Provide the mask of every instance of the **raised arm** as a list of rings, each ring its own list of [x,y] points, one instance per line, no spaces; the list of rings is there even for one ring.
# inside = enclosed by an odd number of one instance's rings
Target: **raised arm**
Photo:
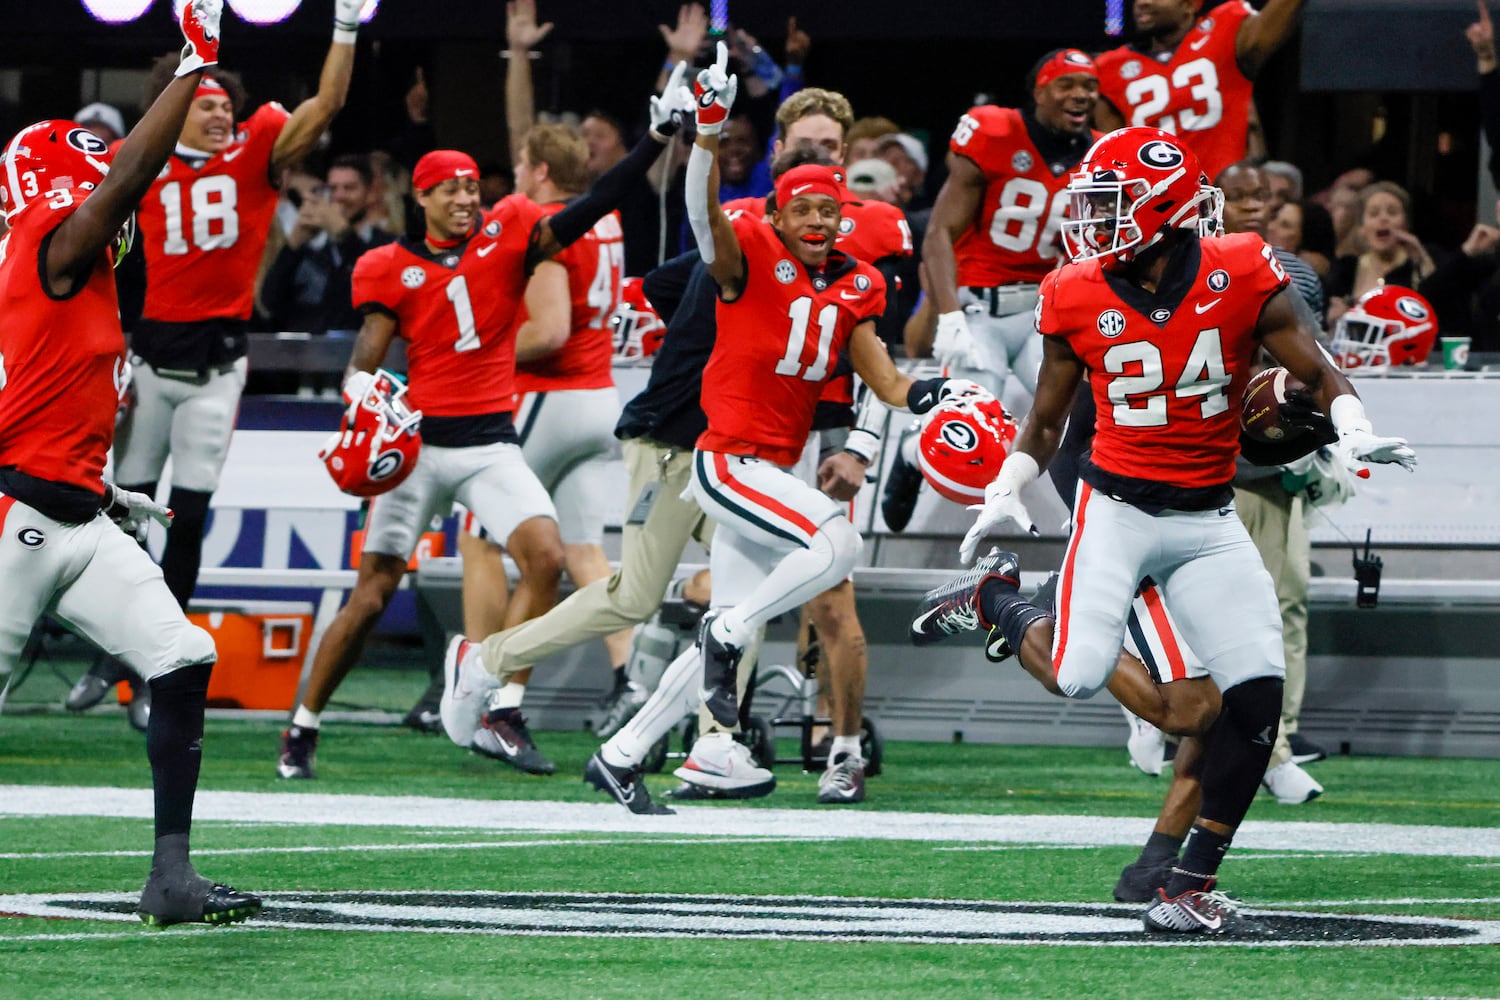
[[[744,263],[741,248],[732,225],[720,206],[718,157],[720,133],[734,100],[738,84],[737,76],[728,73],[728,48],[723,42],[718,42],[716,64],[699,73],[695,86],[697,110],[697,134],[689,159],[685,181],[686,210],[702,259],[721,290],[721,297],[726,301],[737,300],[744,287]]]
[[[346,102],[354,63],[359,13],[364,0],[336,0],[333,38],[320,74],[317,93],[297,106],[285,123],[272,149],[270,171],[273,177],[279,177],[284,169],[300,162],[315,146],[321,136]]]
[[[519,161],[523,140],[535,122],[535,102],[530,52],[553,30],[553,22],[537,25],[535,0],[511,0],[506,5],[507,66],[505,111],[511,159],[513,163]]]
[[[1303,0],[1269,0],[1260,12],[1249,17],[1242,23],[1236,37],[1236,58],[1242,72],[1249,78],[1254,79],[1269,58],[1290,36],[1295,29]]]
[[[222,0],[192,0],[181,12],[180,25],[185,41],[176,76],[121,144],[101,182],[77,210],[55,229],[48,243],[45,264],[47,285],[55,295],[71,294],[76,282],[83,281],[125,224],[174,149],[204,67],[217,63]]]

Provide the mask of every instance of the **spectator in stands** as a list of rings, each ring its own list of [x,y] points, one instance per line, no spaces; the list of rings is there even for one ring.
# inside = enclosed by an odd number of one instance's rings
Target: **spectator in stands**
[[[865,159],[878,157],[878,150],[881,139],[888,135],[896,134],[902,132],[900,126],[889,118],[874,116],[858,119],[849,130],[848,149],[849,162],[856,163]]]
[[[1364,252],[1336,258],[1329,274],[1328,291],[1331,298],[1342,301],[1330,302],[1329,319],[1333,321],[1364,293],[1382,284],[1395,284],[1420,290],[1421,283],[1434,272],[1435,264],[1432,255],[1410,229],[1411,199],[1405,189],[1390,181],[1377,181],[1364,188],[1359,195],[1359,232]]]
[[[1500,73],[1497,73],[1497,59],[1494,27],[1485,2],[1481,1],[1477,4],[1478,20],[1466,28],[1466,36],[1475,54],[1480,104],[1481,126],[1490,148],[1490,156],[1487,166],[1493,182],[1500,187]]]
[[[887,159],[869,158],[851,164],[847,172],[847,185],[850,191],[866,198],[899,205],[903,200],[905,181]],[[909,201],[909,193],[904,199]]]
[[[1268,160],[1259,166],[1269,186],[1270,196],[1270,213],[1272,217],[1287,203],[1300,201],[1303,197],[1303,178],[1301,170],[1289,162],[1277,160]]]
[[[126,132],[123,116],[119,110],[112,105],[102,102],[93,102],[81,108],[75,113],[74,120],[107,143],[112,144],[123,138]]]
[[[1471,350],[1479,351],[1500,351],[1500,272],[1497,268],[1497,251],[1500,247],[1500,227],[1481,223],[1475,225],[1459,252],[1441,263],[1419,289],[1438,312],[1440,329],[1444,335],[1472,336]]]
[[[1250,232],[1266,238],[1271,216],[1272,197],[1267,172],[1246,161],[1226,167],[1214,181],[1224,194],[1223,225],[1226,233]],[[1322,283],[1312,267],[1289,250],[1277,248],[1276,255],[1302,299],[1317,319],[1317,328],[1321,331],[1326,308]]]
[[[1312,199],[1326,208],[1330,215],[1334,229],[1335,257],[1357,255],[1362,249],[1359,225],[1360,217],[1359,192],[1375,180],[1373,172],[1366,168],[1358,167],[1339,175],[1331,185]]]
[[[367,250],[394,241],[395,236],[378,227],[367,216],[373,176],[368,156],[349,154],[335,159],[327,172],[327,182],[304,195],[293,189],[287,193],[301,202],[297,217],[263,281],[260,299],[275,329],[323,333],[329,330],[358,330],[362,316],[352,307],[350,282],[356,260]]]
[[[1325,280],[1331,267],[1335,242],[1332,221],[1326,209],[1313,201],[1289,201],[1279,207],[1267,225],[1266,238],[1274,246],[1291,251],[1311,266],[1321,279]]]
[[[897,203],[909,211],[930,205],[925,195],[925,184],[929,161],[928,153],[923,142],[909,133],[896,133],[882,137],[877,144],[877,155],[891,164],[902,179],[904,200]]]

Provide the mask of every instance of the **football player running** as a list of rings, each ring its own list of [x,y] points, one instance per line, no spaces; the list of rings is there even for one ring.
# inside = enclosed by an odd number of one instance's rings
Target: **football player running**
[[[160,559],[166,583],[184,609],[196,588],[210,501],[219,483],[246,378],[247,325],[254,307],[255,282],[278,201],[277,179],[311,151],[344,104],[351,81],[361,0],[335,0],[333,37],[321,71],[317,92],[290,112],[274,101],[264,104],[238,123],[235,114],[245,111],[246,93],[237,75],[214,65],[203,72],[171,157],[142,200],[137,214],[138,239],[144,253],[146,278],[144,312],[130,329],[134,400],[118,433],[114,475],[125,488],[155,497],[165,460],[172,458],[172,481],[168,504],[177,515]],[[79,711],[102,698],[116,670],[112,662],[100,661],[69,698],[68,707]],[[147,92],[158,92],[174,78],[170,55],[153,66]]]
[[[205,699],[216,652],[210,635],[187,621],[157,566],[132,537],[150,521],[170,525],[173,513],[142,494],[115,487],[102,479],[127,362],[112,266],[127,248],[121,231],[168,157],[206,70],[217,61],[221,0],[191,0],[179,18],[185,41],[173,78],[114,154],[92,133],[71,121],[44,121],[18,132],[0,154],[0,199],[10,231],[0,240],[0,294],[6,317],[0,331],[0,578],[8,582],[0,607],[0,676],[9,677],[33,624],[44,612],[54,615],[146,680],[156,705],[147,725],[147,750],[155,798],[155,842],[151,871],[137,907],[143,921],[158,926],[189,922],[231,924],[259,913],[261,899],[198,875],[189,859],[189,836],[200,763]]]
[[[993,627],[1032,676],[1054,694],[1085,699],[1107,685],[1116,665],[1127,614],[1142,578],[1151,577],[1176,612],[1183,633],[1222,692],[1222,711],[1203,738],[1202,805],[1170,879],[1143,916],[1147,930],[1172,933],[1221,933],[1254,929],[1214,887],[1220,862],[1260,785],[1279,723],[1284,671],[1279,610],[1271,580],[1233,507],[1232,479],[1239,446],[1238,406],[1256,347],[1262,346],[1304,383],[1339,435],[1334,448],[1343,467],[1361,471],[1367,462],[1415,465],[1415,455],[1403,439],[1376,437],[1352,386],[1323,353],[1290,301],[1287,277],[1269,247],[1254,233],[1200,239],[1217,227],[1218,190],[1207,187],[1192,150],[1161,130],[1127,127],[1098,140],[1071,181],[1072,215],[1062,229],[1072,263],[1047,276],[1040,291],[1036,322],[1045,347],[1036,403],[960,550],[967,563],[984,536],[1007,523],[1034,527],[1018,494],[1054,456],[1079,382],[1086,377],[1099,413],[1092,453],[1081,462],[1073,530],[1059,579],[1055,615],[1018,595],[1018,559],[1011,553],[992,552],[977,569],[925,600],[918,622],[967,620]]]
[[[354,270],[354,300],[367,316],[353,351],[345,385],[345,399],[363,398],[394,336],[407,339],[411,405],[423,412],[421,458],[412,476],[372,503],[356,586],[317,649],[308,689],[283,737],[278,773],[288,778],[312,778],[321,711],[355,662],[368,635],[399,584],[418,537],[432,517],[461,501],[490,536],[503,544],[522,572],[517,592],[506,613],[516,623],[553,605],[564,558],[553,503],[521,455],[514,423],[516,333],[528,280],[541,264],[586,235],[615,205],[627,186],[645,173],[677,126],[686,88],[678,84],[665,99],[651,98],[651,129],[630,154],[563,210],[550,215],[523,194],[511,195],[481,214],[477,164],[465,153],[437,150],[419,160],[412,179],[428,225],[422,240],[404,239],[364,254]],[[519,708],[525,685],[512,681],[499,687],[482,671],[461,678],[449,670],[444,680],[469,695],[464,713],[443,712],[444,727],[453,742],[531,773],[551,774],[554,765],[537,750]],[[461,662],[471,642],[455,636],[447,659]]]

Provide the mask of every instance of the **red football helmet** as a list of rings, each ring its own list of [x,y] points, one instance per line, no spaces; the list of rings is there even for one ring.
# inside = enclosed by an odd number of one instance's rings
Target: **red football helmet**
[[[1435,310],[1425,298],[1411,289],[1395,285],[1384,285],[1367,292],[1337,321],[1332,339],[1331,349],[1339,366],[1346,369],[1425,363],[1434,345],[1437,333],[1437,318]]]
[[[611,317],[615,360],[623,362],[640,362],[654,354],[661,346],[666,326],[647,298],[639,278],[627,277],[622,284],[620,302]]]
[[[407,386],[386,370],[378,370],[369,388],[361,398],[351,401],[342,419],[340,429],[328,439],[319,454],[335,482],[344,493],[364,497],[379,495],[395,488],[409,475],[416,465],[421,444],[420,432],[421,411],[411,410],[404,400]]]
[[[1168,131],[1146,127],[1125,127],[1102,136],[1087,153],[1067,185],[1072,197],[1070,215],[1060,226],[1064,245],[1073,262],[1102,258],[1106,267],[1120,266],[1162,239],[1169,229],[1190,229],[1205,237],[1220,231],[1223,194],[1207,183],[1194,152]]]
[[[107,144],[92,132],[72,121],[48,120],[24,128],[11,139],[0,156],[0,208],[8,222],[34,202],[46,200],[61,208],[74,201],[80,201],[97,187],[109,170],[112,154]]]
[[[928,413],[918,443],[918,464],[926,480],[939,494],[952,501],[965,504],[983,502],[985,488],[997,475],[1018,432],[1018,425],[997,399],[986,394],[960,396],[944,401]]]

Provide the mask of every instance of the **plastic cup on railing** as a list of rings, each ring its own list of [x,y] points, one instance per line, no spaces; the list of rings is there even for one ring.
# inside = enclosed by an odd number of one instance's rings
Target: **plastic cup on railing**
[[[1471,341],[1471,336],[1458,336],[1446,337],[1440,338],[1444,370],[1464,370],[1468,363]]]

